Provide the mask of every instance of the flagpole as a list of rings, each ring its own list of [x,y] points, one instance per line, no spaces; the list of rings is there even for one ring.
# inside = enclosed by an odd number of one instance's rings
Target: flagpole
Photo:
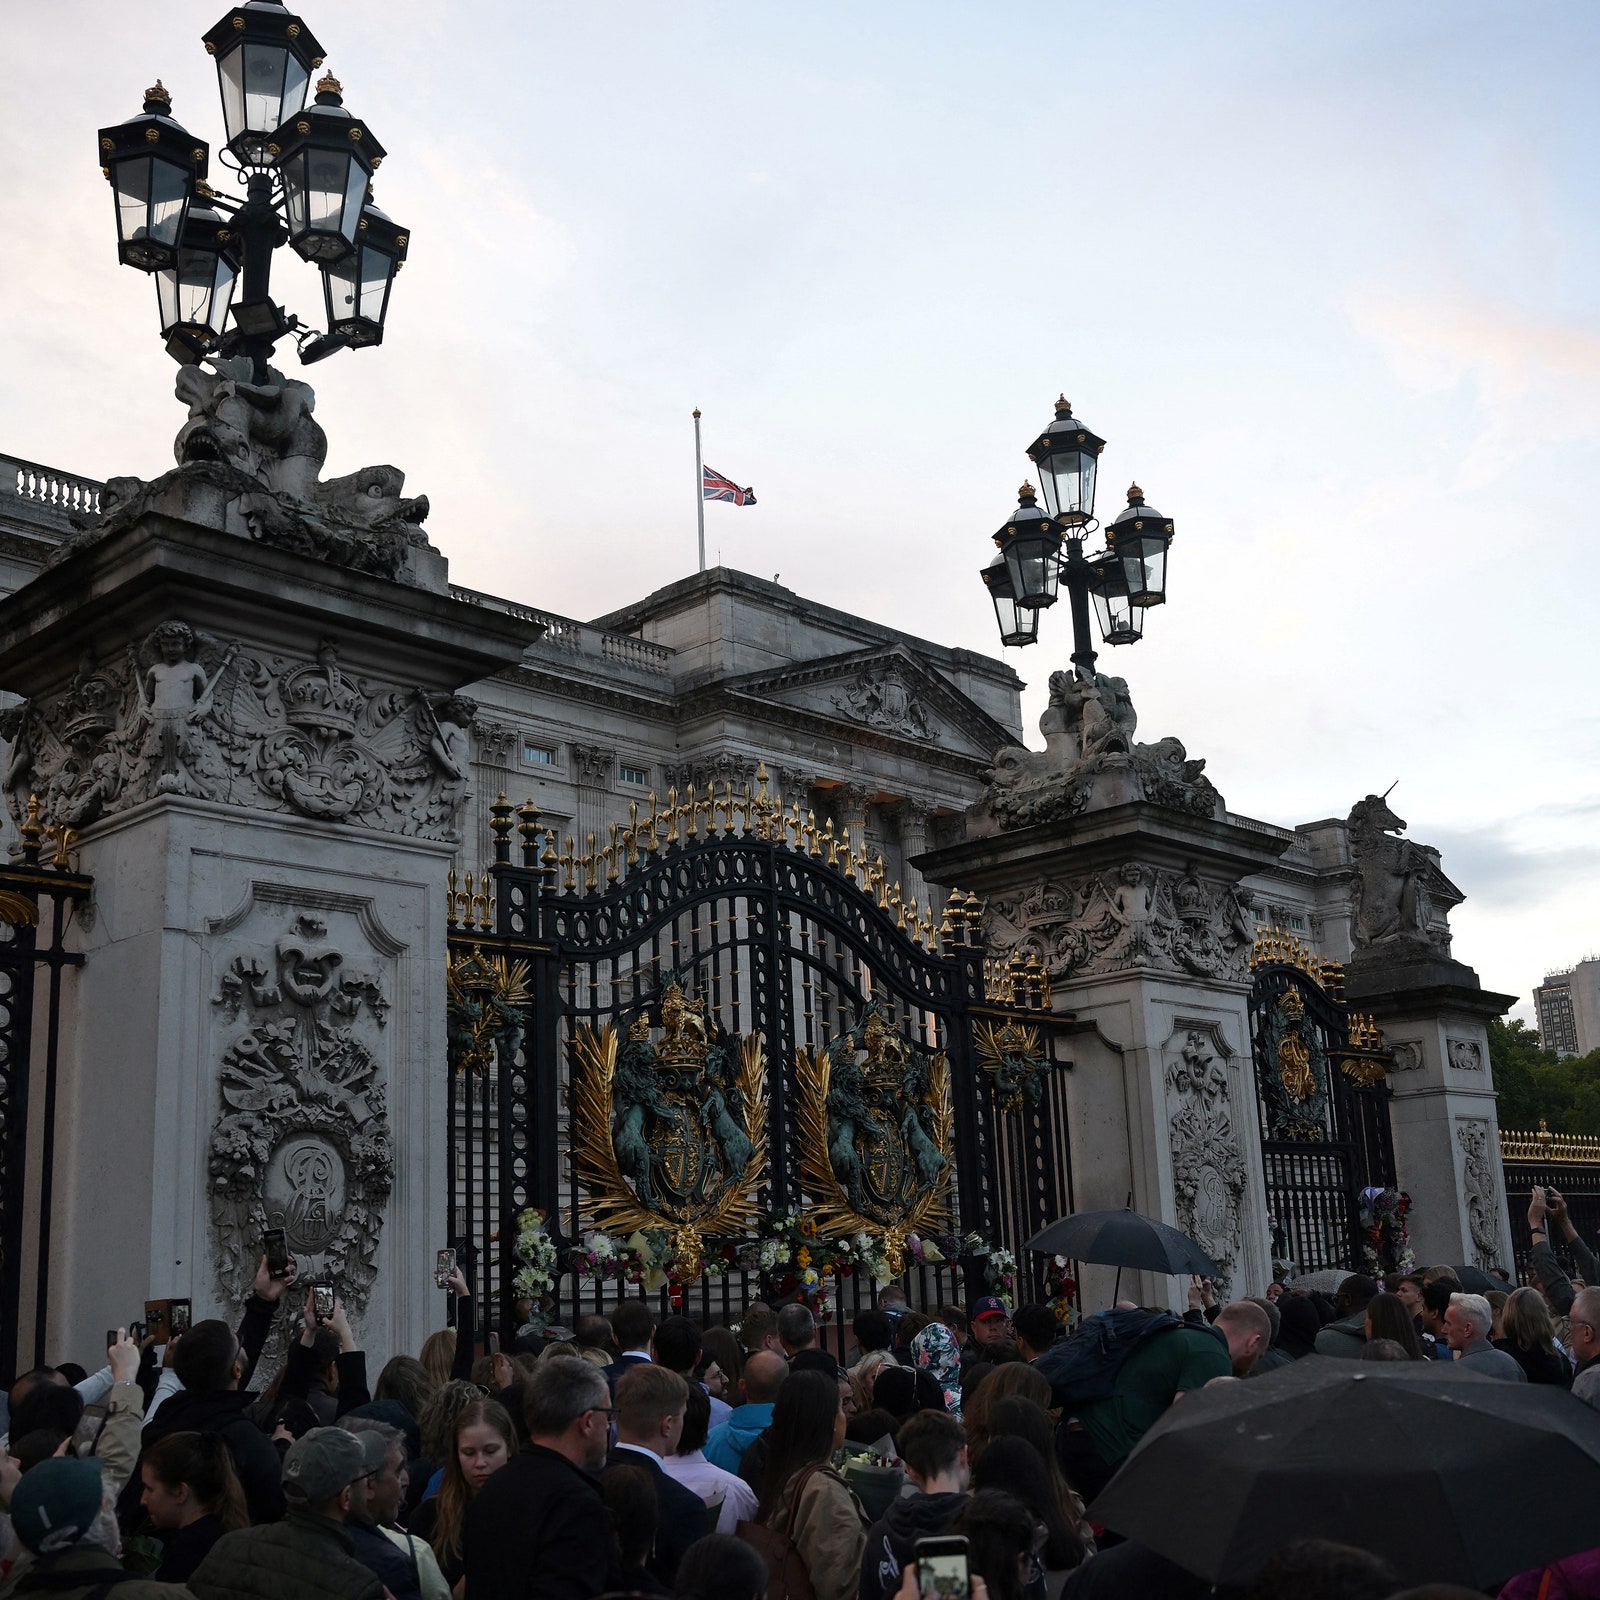
[[[700,409],[696,408],[693,412],[695,439],[696,471],[696,495],[698,526],[699,571],[703,573],[706,569],[704,526],[704,483],[701,446]]]

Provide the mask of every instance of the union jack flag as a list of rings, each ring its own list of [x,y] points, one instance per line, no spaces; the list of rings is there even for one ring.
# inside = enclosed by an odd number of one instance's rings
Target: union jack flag
[[[703,470],[703,500],[729,502],[739,506],[754,505],[756,501],[752,489],[739,487],[730,479],[705,466]]]

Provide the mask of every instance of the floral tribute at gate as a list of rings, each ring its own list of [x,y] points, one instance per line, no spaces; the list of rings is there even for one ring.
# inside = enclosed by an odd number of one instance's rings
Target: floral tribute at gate
[[[1415,1266],[1415,1257],[1409,1246],[1407,1220],[1411,1205],[1410,1195],[1395,1188],[1368,1187],[1361,1191],[1359,1206],[1364,1271],[1375,1278],[1390,1272],[1411,1272]]]

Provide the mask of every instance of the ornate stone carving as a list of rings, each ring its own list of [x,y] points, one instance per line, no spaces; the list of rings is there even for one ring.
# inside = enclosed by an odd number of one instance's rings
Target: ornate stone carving
[[[910,1046],[870,1004],[855,1027],[823,1047],[796,1051],[796,1078],[802,1177],[819,1231],[830,1237],[867,1232],[883,1242],[892,1276],[904,1271],[905,1239],[928,1228],[946,1214],[954,1167],[954,1122],[948,1061],[942,1052],[930,1057]]]
[[[228,507],[237,507],[253,539],[346,568],[393,579],[408,579],[411,551],[432,549],[419,526],[430,510],[426,497],[403,498],[404,474],[392,466],[372,466],[338,479],[321,481],[327,438],[312,416],[315,400],[311,386],[270,369],[267,384],[256,385],[248,360],[208,358],[204,366],[181,366],[176,381],[176,395],[190,410],[174,446],[178,469],[148,483],[132,477],[112,477],[102,492],[100,517],[52,553],[52,565],[156,509],[171,509],[175,498],[186,503],[200,521],[220,522]]]
[[[814,775],[810,769],[791,766],[778,765],[774,769],[777,791],[786,804],[798,802],[803,812],[812,808],[812,793],[814,786]]]
[[[473,729],[481,759],[486,763],[498,766],[509,766],[519,733],[515,727],[502,723],[479,720],[474,723]]]
[[[1346,823],[1349,843],[1356,870],[1352,940],[1355,955],[1374,949],[1448,957],[1452,945],[1447,912],[1466,897],[1443,874],[1438,850],[1401,837],[1406,825],[1387,804],[1386,798],[1370,794],[1353,808]]]
[[[579,1025],[574,1041],[574,1161],[597,1223],[623,1229],[661,1229],[672,1233],[679,1269],[698,1274],[703,1236],[731,1232],[755,1221],[758,1189],[766,1168],[766,1071],[762,1040],[756,1035],[713,1037],[708,1027],[705,1000],[689,1000],[676,980],[661,995],[661,1040],[652,1042],[649,1015],[640,1015],[620,1047],[616,1027]]]
[[[322,917],[301,912],[272,947],[255,955],[236,955],[225,968],[213,1001],[230,1023],[249,1023],[227,1045],[221,1057],[220,1109],[211,1137],[212,1222],[217,1244],[216,1272],[224,1303],[240,1304],[256,1271],[262,1227],[283,1225],[302,1280],[333,1279],[352,1312],[362,1311],[376,1274],[375,1255],[394,1174],[383,1067],[362,1034],[364,1016],[381,1029],[388,1008],[378,976],[353,970]]]
[[[831,695],[832,705],[846,716],[876,730],[928,742],[934,742],[938,736],[934,723],[895,663],[864,668],[846,688]]]
[[[1188,760],[1184,745],[1174,737],[1143,745],[1134,740],[1137,718],[1125,679],[1059,672],[1050,677],[1050,701],[1038,724],[1047,744],[1043,753],[1012,746],[997,751],[985,795],[967,812],[970,837],[1048,822],[1115,805],[1141,800],[1200,816],[1220,815],[1222,799],[1203,774],[1204,760]]]
[[[1398,1072],[1420,1070],[1424,1063],[1421,1044],[1411,1041],[1399,1041],[1391,1044],[1393,1063],[1392,1071]]]
[[[1037,951],[1053,979],[1065,979],[1142,966],[1231,981],[1246,981],[1253,934],[1248,891],[1202,881],[1191,866],[1181,875],[1129,861],[1115,874],[1097,873],[1063,884],[1044,882],[1019,900],[991,899],[985,913],[986,940],[999,955],[1023,947]]]
[[[1482,1072],[1484,1065],[1482,1045],[1476,1041],[1451,1038],[1447,1040],[1447,1055],[1450,1066],[1457,1070]]]
[[[431,697],[421,689],[387,688],[343,672],[334,643],[324,641],[314,662],[247,655],[237,641],[222,641],[174,619],[157,627],[123,659],[98,668],[87,661],[64,694],[53,700],[27,702],[0,717],[0,732],[12,740],[4,778],[7,806],[18,819],[31,793],[39,794],[45,819],[79,828],[159,794],[183,795],[455,842],[458,816],[469,794],[471,728],[477,705],[463,696]]]
[[[579,785],[589,787],[604,787],[609,783],[610,775],[616,759],[616,750],[574,742],[570,747],[573,759],[574,776]]]
[[[744,784],[754,784],[759,763],[756,758],[734,751],[724,750],[716,752],[701,752],[686,760],[664,764],[662,768],[663,788],[673,786],[682,791],[690,785],[701,791],[709,783],[715,783],[719,789],[725,784],[731,784],[737,793]]]
[[[1500,1267],[1502,1249],[1500,1204],[1496,1160],[1498,1152],[1491,1149],[1490,1125],[1486,1119],[1456,1119],[1457,1139],[1463,1154],[1463,1196],[1467,1209],[1474,1264],[1487,1270]]]
[[[1246,1176],[1245,1163],[1232,1128],[1231,1093],[1226,1066],[1206,1029],[1192,1026],[1167,1071],[1167,1113],[1178,1226],[1195,1240],[1230,1277],[1238,1259],[1242,1234],[1241,1215]]]

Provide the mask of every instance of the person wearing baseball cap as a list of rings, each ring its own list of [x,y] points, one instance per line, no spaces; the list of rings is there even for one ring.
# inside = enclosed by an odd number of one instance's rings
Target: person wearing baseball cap
[[[972,1305],[968,1314],[969,1336],[962,1353],[963,1368],[988,1359],[991,1346],[1011,1336],[1012,1331],[1009,1311],[1001,1298],[992,1295],[979,1298]]]
[[[289,1512],[281,1522],[226,1533],[187,1581],[196,1600],[384,1600],[385,1586],[375,1574],[356,1559],[347,1520],[365,1515],[369,1479],[386,1465],[389,1446],[378,1433],[351,1433],[335,1427],[314,1427],[288,1448],[283,1461],[283,1489]]]
[[[6,1591],[17,1596],[47,1593],[61,1600],[84,1600],[113,1584],[119,1600],[175,1600],[190,1593],[183,1586],[127,1577],[118,1558],[120,1539],[99,1463],[67,1456],[44,1459],[21,1475],[11,1499],[10,1518],[17,1537],[36,1559],[15,1574]]]

